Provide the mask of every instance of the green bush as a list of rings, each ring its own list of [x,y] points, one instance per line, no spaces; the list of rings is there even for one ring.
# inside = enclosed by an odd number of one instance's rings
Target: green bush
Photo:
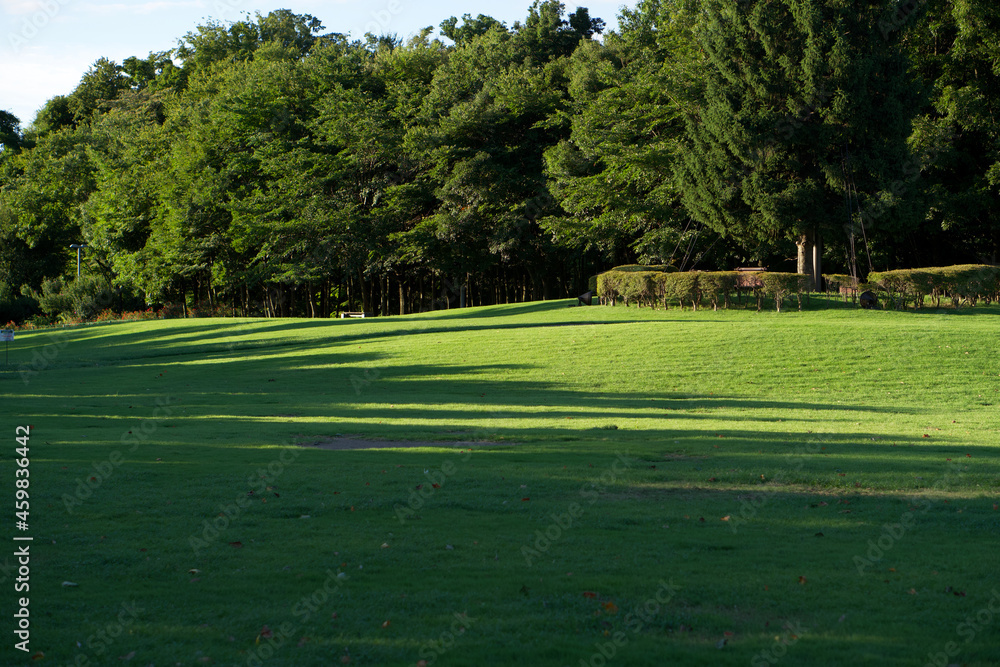
[[[860,292],[858,288],[858,278],[847,274],[823,274],[827,292],[836,292],[841,294],[845,304],[849,295],[855,303]]]
[[[1000,290],[1000,267],[989,265],[958,265],[949,267],[931,267],[919,269],[897,270],[871,273],[868,280],[884,293],[888,307],[904,308],[911,299],[915,309],[921,307],[927,295],[933,299],[935,308],[940,307],[942,297],[949,297],[954,308],[959,308],[963,301],[974,307],[980,299],[988,303],[996,299]]]
[[[763,272],[758,274],[762,284],[762,292],[774,298],[777,312],[781,312],[783,300],[788,296],[794,294],[798,301],[798,307],[801,311],[801,294],[809,289],[809,277],[803,274],[774,272]]]
[[[12,293],[5,285],[4,288],[0,288],[0,323],[11,322],[19,323],[27,320],[39,313],[39,305],[37,301],[29,295],[18,294]]]
[[[713,310],[717,310],[720,300],[727,309],[730,304],[730,295],[736,290],[739,273],[732,271],[725,271],[721,272],[700,272],[697,281],[698,290],[702,298],[707,298],[713,306]]]
[[[621,283],[624,273],[616,271],[607,271],[597,276],[598,290],[601,304],[606,304],[615,305],[620,295],[620,291]]]
[[[24,294],[37,300],[42,311],[51,318],[58,318],[64,321],[72,319],[90,320],[115,303],[115,292],[104,280],[95,276],[82,276],[67,284],[61,279],[45,279],[42,284],[42,291],[24,290]]]
[[[640,265],[634,264],[632,265],[625,265],[614,267],[610,271],[629,272],[677,272],[677,268],[671,265]]]
[[[698,272],[677,272],[673,273],[655,273],[656,295],[663,303],[665,307],[669,307],[670,300],[676,300],[682,309],[687,301],[691,302],[693,310],[697,310],[697,304],[699,300],[698,287]]]
[[[596,296],[600,296],[598,285],[598,275],[593,275],[588,280],[588,290]]]

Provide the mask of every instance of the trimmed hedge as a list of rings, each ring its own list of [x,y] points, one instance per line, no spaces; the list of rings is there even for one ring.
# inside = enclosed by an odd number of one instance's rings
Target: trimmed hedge
[[[674,273],[657,273],[655,279],[658,299],[662,301],[664,307],[668,308],[671,301],[675,300],[683,310],[686,302],[690,302],[693,310],[697,310],[697,305],[700,300],[700,295],[698,289],[698,272],[678,272]]]
[[[801,274],[770,272],[759,273],[763,287],[763,292],[773,297],[776,305],[776,310],[780,313],[783,301],[787,296],[795,295],[798,302],[798,309],[801,310],[802,305],[801,296],[804,291],[808,292],[810,280],[808,276]]]
[[[659,272],[655,271],[611,270],[597,276],[597,290],[602,304],[615,305],[620,299],[626,306],[632,303],[654,307],[660,302],[666,309],[674,305],[685,308],[689,303],[694,311],[706,299],[716,311],[721,303],[724,308],[731,307],[733,294],[741,295],[745,292],[752,292],[756,298],[757,310],[761,309],[765,295],[775,300],[776,308],[780,313],[784,299],[792,295],[796,296],[801,311],[801,294],[808,291],[808,277],[803,275],[773,272],[758,272],[750,274],[729,271],[725,272]]]
[[[869,274],[868,280],[877,286],[882,295],[888,308],[904,309],[911,301],[914,309],[922,307],[928,295],[932,300],[936,309],[940,307],[942,298],[949,298],[953,307],[957,309],[964,303],[974,307],[980,300],[988,303],[1000,301],[1000,267],[991,265],[958,265],[949,267],[931,267],[916,269],[876,272]]]
[[[714,310],[718,310],[719,301],[723,303],[723,308],[728,308],[730,304],[730,295],[737,291],[738,282],[740,278],[740,273],[733,271],[727,272],[703,272],[698,275],[698,286],[702,296],[709,300]]]
[[[675,272],[677,271],[676,267],[669,265],[623,265],[614,267],[609,271],[634,272]]]

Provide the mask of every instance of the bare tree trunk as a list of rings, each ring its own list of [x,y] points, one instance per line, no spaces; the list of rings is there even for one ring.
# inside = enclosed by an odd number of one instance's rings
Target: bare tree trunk
[[[812,234],[809,233],[800,235],[796,241],[797,249],[797,273],[810,276],[811,281],[814,274],[813,263],[813,239]]]

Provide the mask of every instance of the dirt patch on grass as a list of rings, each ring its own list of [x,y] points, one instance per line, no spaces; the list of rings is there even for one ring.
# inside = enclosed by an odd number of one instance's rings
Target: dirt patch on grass
[[[300,439],[297,444],[302,447],[332,450],[350,450],[396,448],[411,448],[424,447],[468,449],[495,446],[511,446],[516,443],[488,441],[406,441],[371,439],[365,439],[348,436],[337,436],[335,437],[315,437]]]

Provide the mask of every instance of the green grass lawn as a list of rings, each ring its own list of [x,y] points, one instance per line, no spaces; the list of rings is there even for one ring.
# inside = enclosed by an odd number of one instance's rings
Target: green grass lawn
[[[1000,308],[886,313],[834,307],[799,312],[689,311],[611,307],[569,308],[564,300],[369,320],[182,320],[109,324],[18,334],[0,383],[5,444],[0,469],[9,498],[8,536],[31,536],[30,593],[16,593],[18,541],[0,558],[6,643],[0,650],[2,665],[553,665],[1000,665],[1000,344]],[[30,425],[30,529],[14,529],[16,426]],[[435,442],[437,446],[340,451],[304,446],[338,437]],[[17,598],[30,594],[30,653],[15,650]]]

